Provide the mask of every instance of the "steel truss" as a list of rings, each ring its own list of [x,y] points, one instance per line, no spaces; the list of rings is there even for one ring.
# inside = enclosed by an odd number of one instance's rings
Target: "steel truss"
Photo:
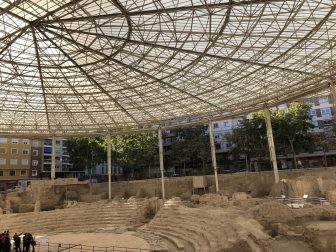
[[[336,0],[294,0],[290,1],[268,0],[185,1],[167,0],[150,1],[142,0],[1,0],[0,5],[0,133],[12,134],[63,135],[100,134],[152,130],[158,127],[173,127],[229,117],[281,103],[304,95],[313,94],[327,88],[335,74],[335,62],[333,58],[336,42]]]

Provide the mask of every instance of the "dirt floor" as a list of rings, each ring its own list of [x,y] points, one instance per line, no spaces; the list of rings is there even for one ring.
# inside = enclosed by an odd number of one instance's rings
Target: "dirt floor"
[[[281,238],[270,242],[272,252],[313,252],[313,251],[306,243],[302,241],[298,241],[285,238]]]

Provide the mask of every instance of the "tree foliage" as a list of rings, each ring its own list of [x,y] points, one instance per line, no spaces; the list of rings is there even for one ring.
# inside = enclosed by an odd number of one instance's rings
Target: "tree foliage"
[[[80,170],[84,170],[86,168],[92,169],[95,165],[95,164],[104,162],[106,159],[106,143],[104,138],[98,137],[76,137],[66,141],[65,144],[69,153],[70,159],[76,169]]]
[[[111,136],[112,158],[117,161],[117,164],[123,168],[124,174],[138,172],[154,163],[158,150],[157,138],[153,134],[147,133],[141,133],[139,134],[117,136]],[[71,161],[77,169],[91,168],[107,159],[106,148],[107,146],[106,139],[98,137],[80,137],[69,139],[66,144],[70,157]]]
[[[287,111],[279,109],[271,111],[271,120],[276,151],[284,154],[291,153],[293,156],[295,166],[297,164],[296,155],[298,152],[308,148],[314,142],[308,131],[314,127],[311,122],[311,118],[309,111],[311,107],[309,104],[295,103],[291,103],[289,106]],[[240,126],[232,130],[232,134],[227,137],[227,140],[233,143],[232,153],[233,155],[244,154],[249,159],[253,157],[256,158],[263,156],[268,155],[268,149],[266,131],[266,126],[264,114],[262,111],[253,113],[249,116],[251,118],[242,120]]]
[[[178,163],[183,163],[184,165],[188,162],[201,162],[202,164],[203,171],[205,171],[205,164],[210,160],[211,156],[209,136],[208,137],[207,127],[203,126],[194,126],[190,128],[180,128],[175,130],[176,137],[174,141],[171,146],[171,156],[174,161]]]
[[[232,143],[231,153],[236,158],[243,154],[246,158],[249,165],[251,158],[260,158],[264,156],[267,152],[267,148],[266,127],[263,113],[261,112],[251,114],[250,119],[245,119],[240,122],[239,126],[233,129],[231,134],[226,137],[228,141]],[[249,170],[249,167],[246,168]]]
[[[278,150],[284,154],[291,153],[293,156],[293,161],[296,168],[297,168],[297,164],[296,155],[301,151],[308,148],[313,144],[313,140],[308,132],[315,127],[311,122],[312,118],[309,113],[311,107],[309,104],[299,103],[294,102],[290,104],[287,111],[280,110],[276,110],[272,112],[272,126],[273,128],[276,147]]]
[[[151,133],[141,133],[137,134],[117,136],[113,136],[111,140],[112,146],[113,155],[115,155],[117,159],[118,164],[123,168],[124,173],[129,174],[133,177],[135,174],[140,172],[146,168],[150,169],[150,168],[155,162],[158,156],[158,141],[156,136]]]

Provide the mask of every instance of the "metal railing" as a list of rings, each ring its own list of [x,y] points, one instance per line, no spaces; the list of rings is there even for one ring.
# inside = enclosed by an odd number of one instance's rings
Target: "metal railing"
[[[134,248],[127,247],[109,246],[111,247],[90,246],[79,244],[70,244],[54,243],[46,242],[44,243],[38,242],[36,246],[35,247],[35,252],[148,252],[152,250],[148,249]]]

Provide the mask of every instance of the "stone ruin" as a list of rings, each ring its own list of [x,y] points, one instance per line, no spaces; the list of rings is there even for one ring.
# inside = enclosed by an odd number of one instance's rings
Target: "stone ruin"
[[[132,231],[136,235],[146,240],[155,251],[252,251],[284,251],[284,246],[292,246],[304,251],[336,251],[336,242],[333,238],[336,233],[336,182],[331,178],[327,177],[300,176],[296,178],[285,179],[270,189],[267,197],[255,197],[255,189],[265,191],[261,185],[244,186],[249,190],[234,192],[234,187],[216,194],[210,193],[199,195],[186,192],[177,197],[173,197],[164,202],[157,197],[146,196],[146,190],[140,187],[133,197],[122,192],[115,196],[111,202],[107,201],[107,194],[92,189],[90,183],[73,180],[38,181],[34,182],[25,190],[0,195],[0,203],[2,215],[0,219],[2,226],[11,230],[20,232],[24,231],[24,218],[36,219],[33,232],[46,234],[70,232],[92,232],[96,231],[103,232],[123,233]],[[300,197],[305,194],[316,197],[323,196],[328,198],[331,206],[322,206],[308,203],[301,209],[291,209],[280,200],[273,198],[283,194],[289,197]],[[23,215],[13,215],[12,213],[26,213]]]

